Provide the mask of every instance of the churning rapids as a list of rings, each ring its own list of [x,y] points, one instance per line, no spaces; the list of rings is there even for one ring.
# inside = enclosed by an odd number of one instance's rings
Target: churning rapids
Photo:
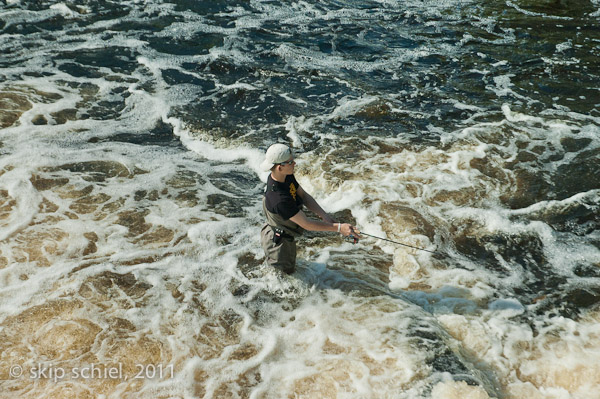
[[[271,398],[596,399],[600,397],[600,8],[599,0],[348,0],[301,1],[265,0],[105,0],[57,1],[0,0],[0,398]],[[333,234],[307,234],[301,239],[298,269],[293,276],[283,276],[265,266],[258,236],[263,219],[260,200],[267,174],[258,169],[266,147],[280,141],[295,148],[298,181],[328,211],[372,234],[441,252],[435,255],[367,237],[354,245]]]

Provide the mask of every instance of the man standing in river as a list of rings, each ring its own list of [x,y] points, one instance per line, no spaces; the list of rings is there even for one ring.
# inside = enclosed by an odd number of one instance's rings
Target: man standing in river
[[[289,274],[295,272],[296,260],[296,245],[295,238],[300,236],[305,230],[338,232],[345,236],[353,235],[356,239],[360,238],[358,229],[350,224],[335,222],[308,193],[303,190],[294,177],[295,161],[292,153],[289,147],[283,144],[274,144],[267,150],[265,159],[261,165],[262,170],[271,171],[267,180],[267,184],[263,201],[263,208],[267,221],[261,231],[261,243],[266,255],[267,263]],[[321,221],[308,218],[301,208],[305,206],[320,217]]]

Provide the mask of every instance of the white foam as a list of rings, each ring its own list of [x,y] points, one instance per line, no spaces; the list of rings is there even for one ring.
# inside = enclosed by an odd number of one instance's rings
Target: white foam
[[[498,96],[502,96],[513,93],[513,91],[509,88],[514,85],[512,84],[510,78],[516,76],[512,74],[506,74],[508,75],[495,76],[493,79],[495,83],[497,88],[496,93]]]
[[[528,326],[522,325],[510,320],[510,314],[493,310],[485,316],[477,320],[469,316],[447,315],[439,316],[439,320],[447,327],[451,334],[462,342],[477,358],[491,365],[499,377],[507,387],[508,394],[517,395],[527,393],[528,397],[598,397],[594,385],[598,379],[599,363],[593,357],[597,349],[597,340],[588,341],[597,329],[596,324],[592,322],[593,318],[579,323],[559,317],[539,323],[535,336]]]
[[[300,117],[290,116],[285,126],[285,127],[288,132],[287,136],[292,140],[292,147],[299,149],[302,149],[304,145],[303,144],[302,137],[298,132],[309,131],[313,124],[313,119],[307,119],[303,116]]]
[[[506,4],[512,7],[516,10],[526,15],[534,16],[538,16],[551,19],[566,20],[571,20],[574,18],[570,17],[563,17],[554,15],[550,15],[543,13],[536,12],[525,10],[513,2],[508,0]]]
[[[213,144],[205,142],[195,139],[190,131],[182,127],[181,121],[175,118],[168,118],[167,121],[174,126],[174,133],[179,136],[183,144],[188,148],[206,159],[231,163],[238,160],[243,160],[247,163],[248,167],[261,177],[265,183],[268,174],[259,167],[264,158],[264,152],[249,146],[229,148],[220,148]]]
[[[370,62],[347,59],[339,55],[332,55],[326,58],[323,57],[321,52],[315,50],[296,47],[286,43],[281,45],[273,52],[280,57],[288,64],[295,67],[304,68],[334,69],[344,68],[356,71],[365,72],[371,72],[379,70],[386,70],[389,66],[389,61],[385,60],[381,60]],[[408,54],[404,52],[398,53],[398,57],[407,58],[414,58],[422,53],[418,52]]]
[[[398,312],[381,317],[377,314],[369,315],[361,312],[359,317],[355,312],[360,304],[349,302],[337,293],[331,292],[326,302],[311,299],[295,312],[293,321],[285,323],[284,328],[270,326],[261,334],[275,335],[277,339],[277,349],[264,365],[263,379],[253,393],[253,397],[277,397],[287,392],[302,390],[309,390],[316,395],[328,393],[330,381],[338,381],[338,395],[368,395],[374,397],[384,394],[386,382],[409,387],[418,365],[418,357],[401,337],[392,333],[402,326],[402,308],[398,307]],[[383,349],[372,340],[372,330],[378,331],[394,344]],[[374,375],[370,369],[379,364],[387,364],[385,375]],[[334,309],[329,305],[337,300],[343,299],[343,306]],[[342,356],[334,351],[336,347],[345,348]],[[355,320],[352,314],[357,315],[361,320]],[[364,328],[369,325],[370,333]],[[401,358],[402,362],[392,360]]]
[[[287,93],[281,93],[280,96],[290,102],[291,102],[305,106],[309,104],[308,103],[302,99],[298,98],[293,98]]]
[[[567,40],[566,42],[563,42],[556,45],[556,51],[559,52],[563,52],[573,47],[573,44],[571,40]]]
[[[58,3],[50,6],[50,9],[56,10],[63,16],[68,17],[72,17],[79,14],[70,8],[64,3]]]
[[[8,218],[0,226],[0,241],[6,240],[10,236],[21,230],[32,222],[33,218],[37,213],[37,210],[41,201],[41,197],[33,187],[29,181],[29,174],[26,170],[20,169],[16,169],[0,175],[0,188],[5,189],[9,197],[13,199],[16,203]],[[7,159],[2,163],[7,164]]]
[[[466,104],[459,102],[455,102],[454,105],[455,108],[463,110],[468,110],[480,112],[484,111],[484,109],[480,107],[474,105]]]
[[[377,97],[373,96],[366,96],[356,99],[350,99],[347,97],[342,98],[339,102],[340,103],[331,113],[328,118],[335,120],[339,119],[343,119],[356,113],[366,106],[372,103],[378,99]]]
[[[241,82],[236,82],[236,83],[228,85],[224,85],[219,83],[216,84],[216,87],[224,91],[232,91],[240,89],[245,90],[251,91],[255,90],[259,90],[259,88],[249,84]]]
[[[431,396],[432,399],[489,399],[488,395],[482,387],[478,386],[471,386],[463,381],[457,381],[448,380],[439,383],[435,385],[432,391]]]

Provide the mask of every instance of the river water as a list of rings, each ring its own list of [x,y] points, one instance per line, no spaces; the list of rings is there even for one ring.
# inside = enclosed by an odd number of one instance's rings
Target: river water
[[[493,398],[535,399],[600,398],[600,63],[600,3],[596,0],[446,0],[280,1],[124,0],[49,1],[1,0],[0,9],[0,397],[5,398]],[[263,219],[260,201],[267,175],[258,168],[267,147],[276,141],[291,145],[297,158],[297,181],[329,212],[371,234],[436,251],[437,255],[366,237],[355,245],[332,234],[307,233],[299,242],[298,271],[285,277],[265,266],[258,236]]]

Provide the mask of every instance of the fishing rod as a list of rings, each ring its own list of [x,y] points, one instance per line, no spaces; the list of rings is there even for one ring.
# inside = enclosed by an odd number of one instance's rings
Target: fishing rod
[[[440,254],[439,252],[433,251],[418,247],[409,245],[407,244],[392,240],[385,238],[380,237],[369,234],[368,233],[360,232],[361,235],[363,235],[389,242],[407,247],[414,249],[423,251],[428,252],[434,254]],[[354,240],[355,243],[359,241],[353,236],[351,236]]]

